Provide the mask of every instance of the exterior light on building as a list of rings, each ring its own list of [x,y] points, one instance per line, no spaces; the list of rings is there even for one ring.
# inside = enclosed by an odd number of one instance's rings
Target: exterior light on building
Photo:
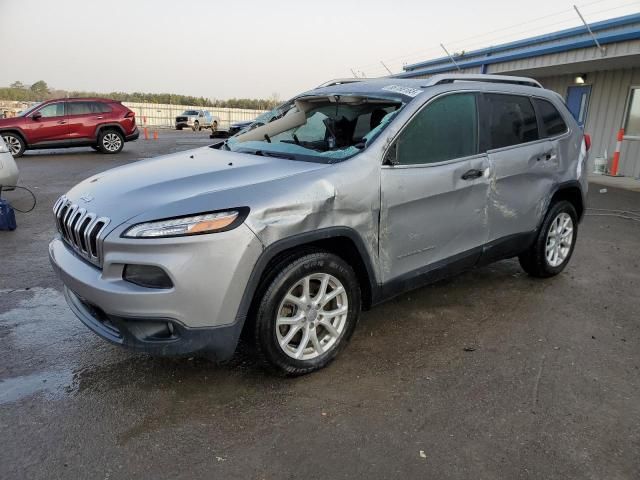
[[[584,84],[586,79],[586,74],[581,74],[577,76],[576,76],[574,80],[575,83],[578,84]]]

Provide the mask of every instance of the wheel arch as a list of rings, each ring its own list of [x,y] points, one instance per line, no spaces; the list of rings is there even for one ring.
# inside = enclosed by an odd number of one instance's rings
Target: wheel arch
[[[583,217],[585,209],[585,204],[582,189],[578,181],[570,181],[558,185],[554,190],[547,206],[546,211],[555,203],[562,200],[565,200],[571,203],[574,207],[578,216],[579,222]]]
[[[9,127],[11,128],[6,128],[0,129],[0,135],[8,133],[12,133],[16,134],[21,138],[25,145],[25,147],[28,147],[29,145],[27,141],[26,137],[23,131],[20,129],[16,127]]]
[[[107,124],[102,124],[97,126],[95,136],[95,140],[97,141],[100,134],[105,130],[117,130],[123,137],[123,139],[126,139],[126,135],[124,130],[120,124],[116,123],[105,123]]]
[[[259,300],[266,280],[274,266],[289,256],[306,251],[318,250],[330,252],[340,257],[352,266],[360,283],[363,309],[368,309],[375,303],[378,296],[378,288],[372,263],[361,236],[354,230],[348,227],[334,227],[301,234],[280,240],[267,247],[261,255],[255,265],[245,288],[235,321],[244,321],[252,317]]]

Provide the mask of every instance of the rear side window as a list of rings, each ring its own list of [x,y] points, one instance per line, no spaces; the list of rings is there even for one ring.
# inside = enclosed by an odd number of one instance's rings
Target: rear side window
[[[485,130],[485,138],[482,145],[488,150],[512,146],[540,139],[534,108],[529,98],[523,96],[503,94],[484,94],[483,109],[481,116]]]
[[[92,113],[90,106],[91,102],[68,102],[68,115],[76,115],[87,114]]]
[[[100,102],[92,102],[92,111],[96,113],[106,113],[111,112],[111,107],[108,105],[104,103]]]
[[[84,102],[68,102],[68,115],[77,115],[103,113],[110,112],[111,110],[107,105],[100,102],[90,101]]]
[[[546,100],[536,98],[532,98],[533,101],[536,107],[543,129],[542,136],[547,137],[563,134],[567,131],[567,126],[560,113],[552,103]]]
[[[478,153],[478,133],[476,95],[472,93],[449,94],[433,101],[420,111],[415,116],[400,135],[396,145],[396,159],[399,164],[424,164],[440,162],[470,156]]]

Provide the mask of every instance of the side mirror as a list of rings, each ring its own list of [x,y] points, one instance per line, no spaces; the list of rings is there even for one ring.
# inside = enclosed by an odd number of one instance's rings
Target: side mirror
[[[37,112],[32,115],[32,119],[35,121],[38,121],[41,117],[42,119],[42,114],[39,112]]]

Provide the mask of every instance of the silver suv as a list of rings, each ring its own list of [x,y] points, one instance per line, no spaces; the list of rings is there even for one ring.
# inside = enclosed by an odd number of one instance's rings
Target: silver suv
[[[221,361],[232,356],[241,333],[255,341],[258,350],[272,365],[289,374],[303,374],[327,365],[348,343],[362,311],[400,293],[489,262],[517,256],[526,273],[542,278],[561,273],[571,258],[585,204],[588,141],[559,96],[529,79],[515,77],[446,75],[423,80],[381,79],[328,85],[299,95],[278,119],[216,145],[133,163],[88,178],[59,199],[53,207],[59,233],[49,246],[51,262],[64,283],[70,309],[92,330],[111,342],[141,351],[159,354],[203,354]]]

